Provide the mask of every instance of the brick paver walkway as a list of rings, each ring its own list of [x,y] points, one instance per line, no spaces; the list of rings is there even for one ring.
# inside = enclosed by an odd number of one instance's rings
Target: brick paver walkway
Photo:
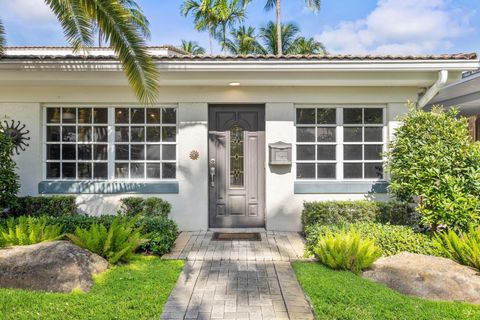
[[[262,241],[210,241],[213,233],[209,232],[182,232],[177,240],[175,249],[169,254],[163,257],[167,259],[186,259],[186,265],[178,280],[176,288],[172,292],[165,306],[162,319],[314,319],[311,309],[290,265],[290,261],[303,259],[304,241],[298,233],[278,232],[262,232]]]

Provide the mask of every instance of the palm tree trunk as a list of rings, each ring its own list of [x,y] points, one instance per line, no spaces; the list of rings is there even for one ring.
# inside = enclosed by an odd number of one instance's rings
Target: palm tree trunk
[[[209,32],[209,46],[210,54],[213,55],[213,48],[212,39],[212,35],[210,31]]]
[[[276,18],[277,46],[277,55],[283,55],[282,41],[281,18],[281,0],[276,0]]]

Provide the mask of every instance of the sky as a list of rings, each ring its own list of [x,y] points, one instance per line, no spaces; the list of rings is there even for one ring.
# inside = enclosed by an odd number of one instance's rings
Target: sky
[[[300,27],[302,35],[321,41],[330,53],[353,54],[414,54],[476,52],[480,52],[480,0],[323,0],[321,11],[316,14],[307,9],[304,0],[282,0],[282,22],[293,22]],[[15,46],[54,45],[66,45],[61,27],[43,0],[0,0],[0,16],[6,28],[8,45]],[[152,45],[170,44],[179,45],[182,39],[197,41],[207,49],[209,36],[204,32],[197,32],[190,17],[186,18],[180,15],[181,0],[137,0],[149,19],[152,36],[148,43]],[[244,25],[259,27],[276,18],[274,11],[265,12],[264,7],[266,0],[251,0]],[[216,53],[221,52],[216,45]]]

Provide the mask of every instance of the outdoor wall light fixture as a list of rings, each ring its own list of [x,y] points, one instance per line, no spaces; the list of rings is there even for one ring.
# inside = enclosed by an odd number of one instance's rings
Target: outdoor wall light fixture
[[[231,82],[230,81],[229,86],[240,86],[240,83],[238,82]]]

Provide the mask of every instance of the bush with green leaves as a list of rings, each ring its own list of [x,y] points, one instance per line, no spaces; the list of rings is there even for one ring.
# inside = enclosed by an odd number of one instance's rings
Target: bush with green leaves
[[[319,238],[312,250],[321,263],[333,269],[340,270],[349,270],[357,274],[368,267],[381,256],[381,250],[375,245],[373,241],[367,238],[363,238],[359,233],[352,229],[341,229],[340,231],[334,232],[328,231]]]
[[[139,218],[127,219],[118,215],[113,221],[108,230],[104,225],[97,223],[92,224],[88,229],[77,228],[73,234],[67,234],[67,237],[75,244],[81,247],[89,250],[107,259],[110,264],[115,264],[119,262],[128,262],[132,257],[137,248],[146,241],[142,236],[141,227],[135,226]]]
[[[54,196],[33,196],[19,197],[16,203],[8,213],[8,216],[26,216],[24,215],[33,216],[53,216],[76,215],[78,214],[78,207],[76,203],[76,196],[64,196],[56,195]]]
[[[146,216],[158,216],[167,217],[171,210],[171,204],[163,199],[155,197],[144,198],[138,197],[127,197],[120,200],[122,204],[120,211],[123,214],[131,217],[139,215]]]
[[[0,124],[0,214],[4,211],[8,211],[16,202],[16,196],[20,189],[19,178],[15,171],[16,169],[16,164],[12,158],[14,147],[13,141],[11,139],[5,132]]]
[[[320,238],[329,232],[337,232],[343,229],[352,229],[359,233],[364,238],[370,238],[381,250],[383,256],[389,256],[397,254],[401,252],[409,252],[413,253],[439,256],[440,252],[434,245],[430,236],[422,233],[416,232],[410,227],[368,222],[339,225],[327,225],[317,224],[309,226],[305,228],[306,242],[306,249],[308,253],[313,252],[313,248]]]
[[[460,233],[460,235],[451,230],[444,232],[435,235],[434,244],[444,256],[456,261],[461,264],[479,269],[480,271],[480,227],[470,227],[469,231]]]
[[[63,216],[46,216],[49,223],[54,224],[58,224],[62,226],[62,233],[68,234],[69,233],[74,233],[77,228],[87,229],[93,224],[100,224],[108,229],[117,215],[104,215],[96,216],[74,215],[65,215]]]
[[[161,217],[144,217],[139,221],[139,225],[141,225],[145,234],[147,234],[147,241],[141,245],[140,249],[146,252],[151,253],[158,255],[162,255],[167,253],[171,251],[174,247],[175,241],[178,235],[178,229],[176,223],[172,220],[167,218]]]
[[[46,217],[19,217],[18,219],[12,218],[6,219],[4,224],[0,226],[0,246],[29,245],[47,241],[59,240],[63,237],[61,225],[57,224],[49,224]]]
[[[467,230],[471,224],[475,226],[480,223],[480,144],[472,142],[468,130],[467,119],[458,116],[458,110],[454,108],[447,112],[438,107],[434,107],[431,112],[416,109],[411,107],[409,112],[403,120],[403,125],[395,131],[394,138],[389,147],[390,151],[386,153],[387,159],[387,170],[391,176],[389,190],[398,200],[417,203],[417,210],[421,215],[423,223],[435,231],[442,227],[458,231]]]
[[[360,222],[375,222],[388,223],[398,225],[402,225],[417,226],[419,219],[418,215],[413,208],[409,204],[398,202],[382,202],[361,200],[359,201],[330,201],[304,202],[304,208],[302,212],[302,221],[304,228],[317,223],[327,225]]]

